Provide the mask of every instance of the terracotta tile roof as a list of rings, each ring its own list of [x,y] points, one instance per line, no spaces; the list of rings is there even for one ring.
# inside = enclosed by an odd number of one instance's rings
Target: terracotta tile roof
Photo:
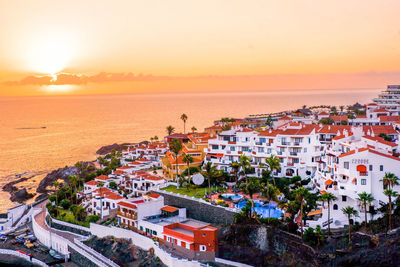
[[[151,180],[156,181],[165,180],[163,178],[156,176],[154,176],[150,175],[143,178],[146,180]]]
[[[107,195],[106,194],[106,198],[113,200],[117,200],[125,198],[121,196],[116,193],[111,193]]]
[[[385,109],[379,108],[377,109],[376,109],[372,112],[381,113],[386,113],[390,112]]]
[[[98,182],[94,180],[92,180],[83,184],[91,186],[97,186],[98,184]]]
[[[107,181],[106,180],[112,179],[110,178],[109,177],[104,175],[101,175],[95,178],[95,179]]]
[[[155,193],[151,193],[147,195],[152,198],[156,198],[160,197],[160,195]]]
[[[171,206],[166,206],[160,209],[167,212],[174,212],[178,210],[178,208]]]
[[[371,103],[367,104],[367,106],[377,106],[377,104],[375,103]]]
[[[329,115],[329,113],[324,111],[323,111],[319,113],[317,114],[319,115]]]
[[[372,126],[361,126],[363,127],[363,131],[365,134],[370,135],[373,133],[375,134],[373,135],[385,134],[389,135],[398,134],[398,132],[394,129],[392,125],[374,125]],[[367,134],[368,130],[370,133],[371,134]]]
[[[137,206],[131,203],[123,201],[117,203],[119,204],[117,205],[125,207],[132,209],[137,209]]]
[[[400,116],[380,116],[379,119],[382,122],[396,122],[400,120]]]
[[[335,122],[348,121],[348,117],[345,115],[341,115],[343,116],[330,116],[331,119]]]
[[[395,160],[400,161],[400,158],[390,155],[381,153],[377,151],[370,148],[361,148],[356,152],[360,152],[367,151],[374,154],[389,158]],[[350,151],[350,152],[339,155],[339,157],[344,157],[353,154],[355,154],[356,151],[354,150]]]
[[[351,132],[351,126],[349,125],[324,125],[320,128],[317,128],[317,133],[321,133],[328,134],[326,133],[333,134],[337,134],[339,131],[339,135],[343,135],[343,131],[346,130],[347,132]]]
[[[366,135],[367,136],[363,136],[363,138],[378,142],[384,144],[388,146],[394,147],[398,145],[397,144],[385,140],[381,137],[377,136],[374,137]]]
[[[116,169],[118,170],[130,169],[133,167],[127,166],[122,166],[118,168]]]
[[[326,181],[325,182],[326,185],[330,185],[334,182],[332,180],[328,180]]]
[[[98,194],[102,196],[105,195],[112,193],[113,192],[109,189],[105,187],[100,187],[102,188],[99,188],[93,191],[96,194]]]

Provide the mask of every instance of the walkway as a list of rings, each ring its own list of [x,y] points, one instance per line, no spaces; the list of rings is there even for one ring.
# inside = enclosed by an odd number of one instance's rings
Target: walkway
[[[95,251],[89,247],[80,242],[77,243],[81,243],[79,245],[76,243],[74,239],[78,239],[79,240],[83,237],[80,235],[78,235],[71,232],[57,230],[53,228],[49,228],[46,223],[45,221],[46,215],[46,205],[48,202],[48,200],[40,204],[37,208],[41,208],[41,212],[34,217],[34,219],[40,227],[41,227],[47,231],[48,231],[64,238],[68,240],[72,243],[97,260],[97,261],[102,263],[101,266],[118,266],[110,260],[96,251]]]

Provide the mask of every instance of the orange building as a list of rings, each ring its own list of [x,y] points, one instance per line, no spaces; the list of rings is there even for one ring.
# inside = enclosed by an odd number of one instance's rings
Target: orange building
[[[164,226],[163,234],[165,241],[170,243],[193,251],[216,252],[218,248],[218,228],[213,227],[206,223],[190,219],[186,221],[169,224]]]

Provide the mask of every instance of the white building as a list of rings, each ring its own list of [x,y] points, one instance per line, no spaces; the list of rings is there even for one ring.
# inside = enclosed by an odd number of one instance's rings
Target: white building
[[[388,85],[386,90],[377,96],[379,97],[373,99],[374,103],[377,104],[378,108],[387,110],[390,114],[391,115],[400,115],[400,85]]]

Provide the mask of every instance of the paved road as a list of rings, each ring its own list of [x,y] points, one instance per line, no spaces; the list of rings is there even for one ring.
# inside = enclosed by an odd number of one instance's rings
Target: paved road
[[[46,212],[46,205],[48,202],[48,200],[43,202],[36,208],[40,208],[43,210],[38,214],[36,215],[34,219],[38,224],[40,226],[46,230],[56,234],[67,239],[72,242],[74,242],[74,238],[76,238],[80,237],[80,236],[70,232],[59,231],[57,230],[51,229],[47,226],[45,222]]]

